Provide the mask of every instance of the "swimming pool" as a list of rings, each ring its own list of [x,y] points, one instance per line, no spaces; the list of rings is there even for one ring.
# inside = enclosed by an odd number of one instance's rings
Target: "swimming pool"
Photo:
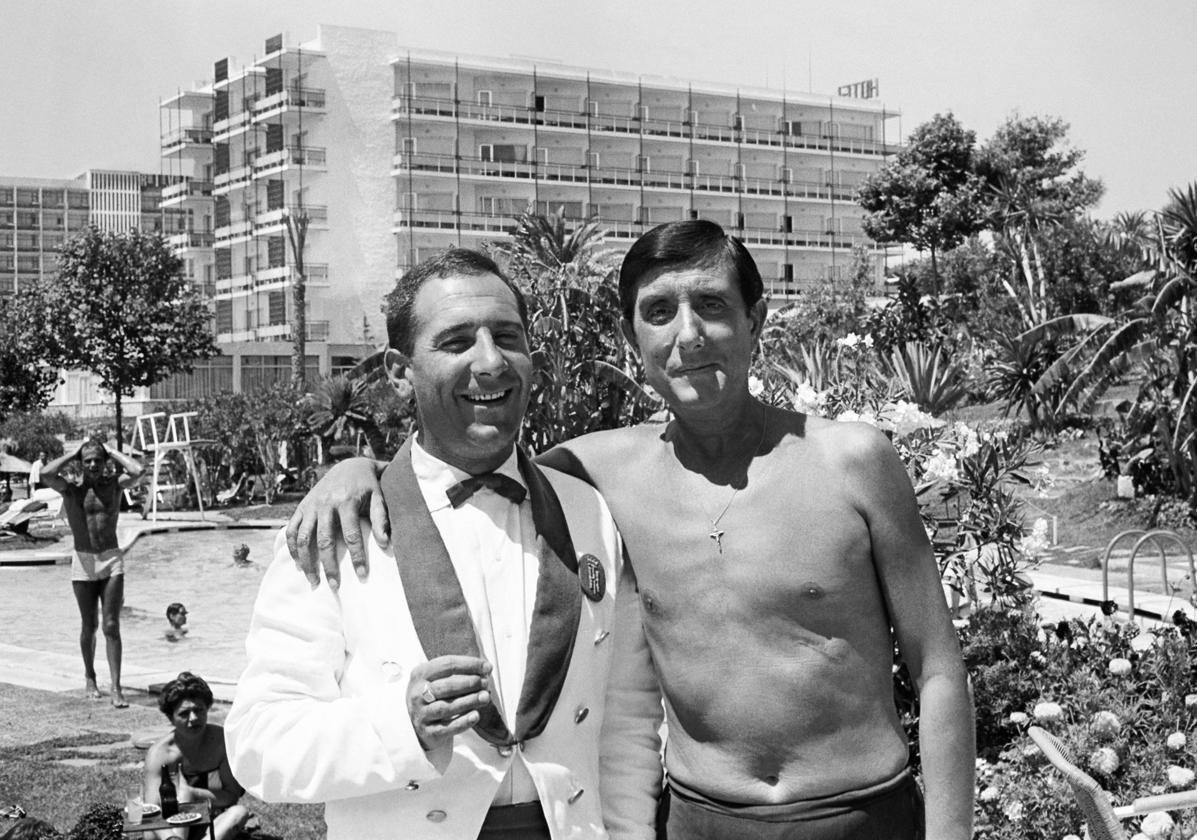
[[[192,671],[214,682],[234,682],[245,666],[244,641],[259,584],[271,557],[276,528],[203,530],[144,535],[134,543],[126,556],[125,603],[121,618],[125,667],[134,666],[155,670]],[[4,621],[3,640],[9,644],[78,657],[79,618],[70,583],[70,565],[26,567],[0,567],[0,614]],[[188,611],[188,635],[178,643],[166,640],[165,608],[173,601],[183,602]],[[103,637],[97,640],[96,667],[102,687],[107,684]],[[249,565],[239,566],[233,564],[233,550],[242,544],[249,546]]]

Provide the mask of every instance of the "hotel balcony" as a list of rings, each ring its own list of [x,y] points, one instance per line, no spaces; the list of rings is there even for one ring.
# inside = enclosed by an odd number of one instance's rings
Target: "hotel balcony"
[[[251,125],[253,117],[253,110],[243,110],[215,122],[212,129],[214,142],[219,142],[244,131]],[[252,105],[252,101],[246,103]]]
[[[260,270],[256,274],[256,287],[261,289],[273,286],[281,287],[286,285],[297,275],[293,265],[285,265],[284,266],[270,267]],[[306,263],[305,269],[308,286],[322,286],[327,285],[329,273],[327,263]]]
[[[275,174],[289,168],[300,166],[310,170],[324,171],[326,167],[326,149],[317,147],[289,147],[274,151],[268,151],[257,156],[253,164],[253,178],[260,178]]]
[[[833,198],[849,202],[854,200],[855,187],[842,185],[835,186],[824,183],[669,171],[612,167],[592,167],[564,164],[534,164],[530,162],[505,162],[447,155],[397,153],[393,158],[392,175],[398,177],[409,171],[463,176],[490,177],[545,183],[570,183],[637,188],[641,187],[704,193],[763,195],[827,201]]]
[[[443,230],[484,233],[511,233],[516,229],[517,221],[514,216],[500,215],[460,213],[449,210],[399,210],[394,213],[392,232],[398,232],[410,229],[435,230]]]
[[[229,245],[246,241],[253,236],[253,222],[249,219],[240,219],[217,227],[214,234],[216,244]]]
[[[246,293],[254,287],[255,275],[252,273],[245,273],[226,278],[220,278],[215,281],[215,291],[218,297],[222,295],[226,296]]]
[[[214,133],[212,129],[194,128],[178,128],[161,136],[162,156],[170,156],[178,153],[189,147],[196,147],[211,148]]]
[[[280,208],[264,211],[256,215],[254,221],[256,234],[276,233],[285,230],[285,217],[289,214],[293,216],[299,214],[299,209],[296,205],[288,208]],[[304,205],[303,211],[307,213],[309,221],[309,229],[327,228],[327,205]]]
[[[259,122],[289,111],[301,111],[306,115],[321,115],[325,113],[326,103],[325,89],[295,87],[291,86],[274,93],[267,94],[253,103],[252,112],[254,122]]]
[[[483,105],[440,98],[396,96],[392,98],[391,120],[395,122],[410,116],[566,129],[626,136],[630,135],[727,144],[738,143],[823,152],[830,151],[871,156],[895,154],[901,149],[900,145],[871,140],[810,134],[791,134],[781,128],[763,129],[678,120],[668,120],[599,113],[588,116],[584,113],[547,109],[540,112],[525,106],[501,105]]]
[[[212,181],[188,178],[180,182],[166,186],[162,189],[161,206],[165,207],[176,206],[190,199],[208,199],[212,197],[214,185]]]
[[[248,164],[214,175],[212,195],[226,195],[231,191],[249,186],[255,173],[255,169]]]
[[[289,340],[291,335],[291,325],[288,323],[259,326],[254,331],[255,337],[260,340]],[[330,334],[330,322],[326,320],[317,321],[305,320],[305,337],[307,341],[327,341]]]
[[[167,242],[178,251],[197,249],[211,249],[215,243],[215,235],[211,232],[182,231],[167,234]]]

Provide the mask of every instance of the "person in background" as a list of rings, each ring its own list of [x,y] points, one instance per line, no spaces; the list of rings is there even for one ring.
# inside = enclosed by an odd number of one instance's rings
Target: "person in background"
[[[169,626],[165,634],[168,641],[176,642],[181,640],[188,632],[186,625],[188,613],[184,605],[179,602],[174,602],[166,608],[166,616]]]
[[[171,723],[172,731],[150,747],[145,757],[142,794],[144,803],[162,806],[159,788],[164,767],[173,781],[179,803],[207,801],[211,809],[216,840],[230,840],[238,835],[253,814],[239,802],[245,792],[230,769],[222,726],[208,722],[208,717],[214,698],[210,687],[200,676],[184,671],[164,686],[159,701],[159,708]],[[160,838],[187,837],[188,828],[184,826],[169,832],[161,832]]]
[[[32,462],[29,473],[28,480],[28,496],[32,497],[34,490],[41,488],[41,474],[46,462],[46,453],[43,451],[39,451],[36,459]]]
[[[128,707],[121,686],[122,640],[120,633],[120,613],[124,597],[124,548],[118,543],[117,528],[123,489],[135,485],[144,470],[140,463],[96,439],[89,439],[76,450],[51,461],[40,471],[43,483],[63,496],[63,508],[73,537],[72,586],[81,617],[80,647],[85,669],[85,692],[90,699],[101,697],[94,668],[97,626],[101,616],[111,683],[111,704],[118,708]],[[59,473],[69,465],[77,469],[78,479],[68,480]]]

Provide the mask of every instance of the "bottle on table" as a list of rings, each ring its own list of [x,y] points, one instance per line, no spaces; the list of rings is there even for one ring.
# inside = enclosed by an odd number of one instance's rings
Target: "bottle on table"
[[[161,771],[161,779],[159,787],[159,792],[161,804],[161,814],[163,819],[171,817],[178,813],[179,809],[178,799],[175,785],[167,766],[162,766]]]

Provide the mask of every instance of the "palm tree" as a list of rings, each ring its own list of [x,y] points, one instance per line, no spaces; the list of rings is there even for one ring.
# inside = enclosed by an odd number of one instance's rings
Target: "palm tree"
[[[346,436],[360,431],[366,438],[376,457],[385,451],[385,441],[373,415],[370,398],[368,392],[372,383],[366,378],[350,378],[343,375],[323,376],[314,391],[307,396],[312,410],[307,422],[311,431],[330,443],[343,440]]]

